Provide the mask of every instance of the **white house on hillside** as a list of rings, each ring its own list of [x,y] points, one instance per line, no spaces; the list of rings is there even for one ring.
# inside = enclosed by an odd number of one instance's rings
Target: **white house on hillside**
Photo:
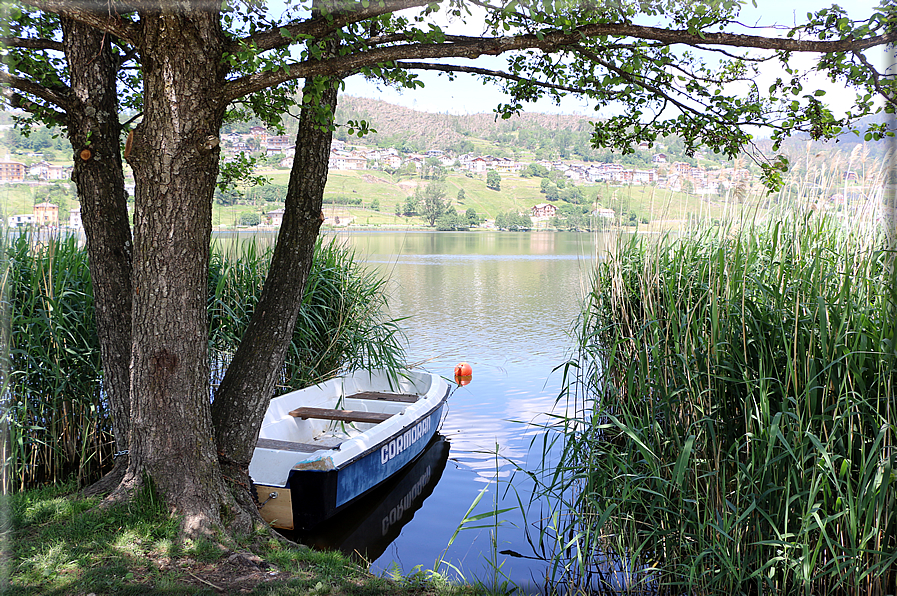
[[[541,217],[551,217],[555,216],[557,209],[554,205],[545,203],[541,203],[532,207],[532,217],[536,218]]]
[[[283,218],[285,211],[284,207],[279,209],[273,210],[266,213],[268,224],[279,228],[282,224]]]

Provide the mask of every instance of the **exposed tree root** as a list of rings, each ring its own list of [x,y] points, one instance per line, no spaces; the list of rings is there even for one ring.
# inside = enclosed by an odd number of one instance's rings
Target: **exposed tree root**
[[[100,502],[99,507],[105,509],[130,501],[144,485],[144,480],[140,475],[134,474],[130,466],[118,485],[106,495],[104,499]]]
[[[107,495],[116,489],[121,483],[127,472],[129,461],[127,456],[121,456],[115,459],[114,468],[99,480],[84,488],[82,492],[87,497],[103,496]]]

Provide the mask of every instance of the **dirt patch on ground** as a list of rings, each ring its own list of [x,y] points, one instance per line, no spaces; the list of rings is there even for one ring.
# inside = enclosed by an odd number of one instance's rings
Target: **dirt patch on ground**
[[[362,180],[367,183],[374,184],[383,184],[392,185],[392,182],[369,174],[362,174]]]
[[[190,558],[182,558],[172,559],[164,556],[152,557],[152,564],[155,570],[147,569],[147,574],[141,583],[152,586],[160,575],[183,586],[193,586],[198,590],[211,588],[220,594],[233,594],[248,593],[256,589],[259,584],[292,579],[305,579],[310,576],[281,571],[257,556],[249,553],[233,553],[211,563],[200,562]]]
[[[407,190],[411,190],[419,186],[419,181],[414,179],[410,180],[404,180],[399,182],[398,185],[399,187]]]
[[[143,575],[132,568],[136,582],[150,590],[160,588],[159,584],[168,584],[168,590],[174,583],[181,589],[207,593],[211,590],[222,595],[258,593],[260,585],[269,585],[262,591],[273,594],[314,593],[321,591],[332,596],[344,596],[361,592],[373,595],[402,594],[418,596],[434,596],[438,591],[431,586],[422,584],[413,590],[376,577],[348,571],[339,577],[323,576],[312,567],[307,570],[285,571],[249,552],[227,554],[215,562],[203,562],[188,558],[171,558],[161,555],[152,558],[151,568],[146,568]],[[469,595],[473,592],[462,588],[457,594]]]

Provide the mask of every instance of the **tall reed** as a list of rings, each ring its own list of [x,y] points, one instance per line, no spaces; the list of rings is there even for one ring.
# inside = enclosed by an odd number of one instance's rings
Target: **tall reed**
[[[7,391],[3,396],[3,417],[8,433],[6,443],[7,489],[48,482],[56,482],[77,474],[80,480],[95,476],[111,459],[110,414],[102,396],[100,354],[94,319],[92,294],[86,252],[78,248],[73,237],[32,243],[26,233],[16,237],[8,246],[11,325],[9,361],[10,371]]]
[[[11,321],[9,374],[4,376],[5,389],[0,396],[5,437],[3,442],[5,470],[3,489],[14,490],[67,479],[75,474],[81,484],[97,479],[112,463],[111,417],[103,391],[101,366],[86,251],[78,247],[73,238],[53,239],[33,244],[25,234],[9,242],[6,249],[9,265],[8,292]],[[302,387],[342,370],[366,366],[397,367],[403,362],[403,338],[397,321],[385,318],[384,280],[358,266],[350,250],[334,243],[318,243],[302,310],[281,379],[284,387]],[[249,242],[230,252],[214,251],[209,274],[210,353],[220,373],[235,349],[261,292],[271,253]]]
[[[625,239],[598,265],[580,322],[577,357],[567,365],[568,396],[581,406],[578,415],[557,421],[546,447],[562,464],[542,471],[539,493],[551,497],[556,528],[541,535],[543,545],[551,538],[554,582],[598,591],[669,594],[894,594],[897,590],[897,408],[897,354],[895,350],[897,301],[893,256],[877,235],[859,235],[819,214],[740,226],[702,226],[657,240]]]
[[[359,266],[352,250],[337,240],[324,241],[319,238],[303,301],[281,378],[281,390],[301,388],[330,377],[342,371],[361,368],[400,368],[404,360],[404,337],[398,320],[387,318],[386,279]],[[209,313],[210,317],[210,342],[214,370],[221,374],[244,332],[260,295],[273,249],[263,247],[251,239],[213,252],[210,269]]]

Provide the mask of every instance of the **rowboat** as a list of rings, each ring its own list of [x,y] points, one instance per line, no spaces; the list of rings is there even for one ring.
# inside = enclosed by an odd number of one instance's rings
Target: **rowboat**
[[[388,372],[379,371],[360,371],[272,399],[264,418],[249,469],[263,518],[274,527],[287,530],[311,528],[363,496],[414,461],[429,443],[440,425],[449,390],[448,383],[439,376],[417,371]]]

